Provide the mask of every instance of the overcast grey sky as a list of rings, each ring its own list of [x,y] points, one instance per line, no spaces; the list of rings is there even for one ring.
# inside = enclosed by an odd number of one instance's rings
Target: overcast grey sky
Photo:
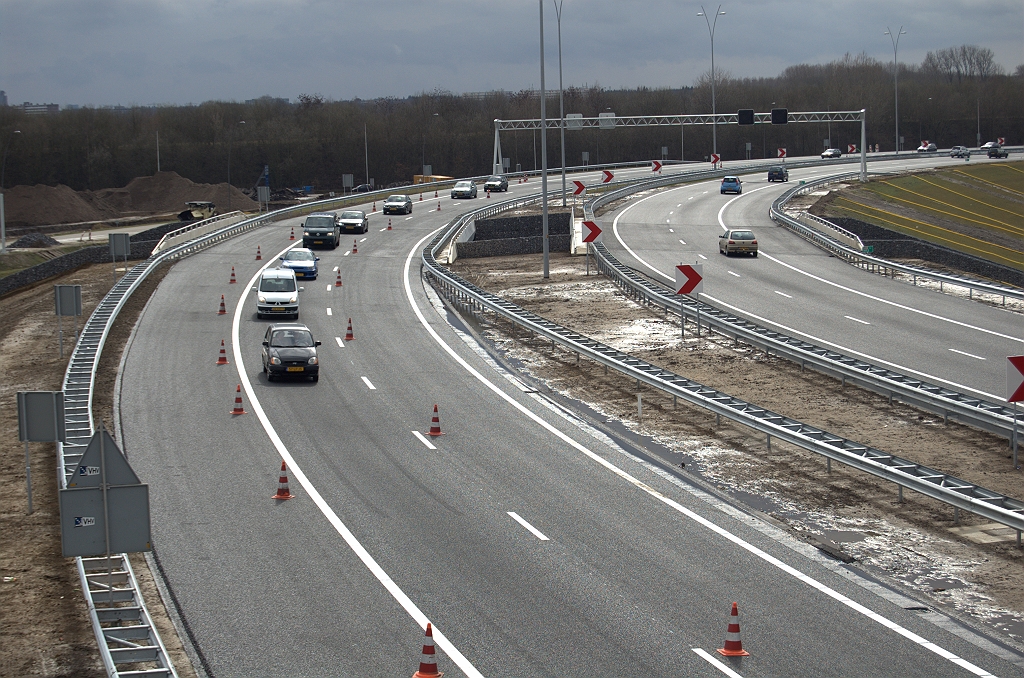
[[[299,94],[318,92],[331,99],[403,97],[438,88],[461,92],[540,87],[538,2],[534,0],[258,0],[0,0],[0,86],[13,104],[23,102],[91,105],[184,104],[215,100],[245,100],[266,94],[295,100]],[[927,51],[966,44],[992,48],[998,63],[1011,72],[1024,61],[1024,0],[770,0],[723,3],[715,34],[715,64],[736,77],[774,76],[793,63],[825,63],[851,52],[891,61],[894,53],[885,26],[908,30],[899,43],[899,61],[920,64]],[[605,88],[687,86],[710,67],[710,37],[698,3],[678,0],[563,0],[562,35],[565,86],[600,83]],[[544,5],[548,88],[558,88],[556,17],[551,0]]]

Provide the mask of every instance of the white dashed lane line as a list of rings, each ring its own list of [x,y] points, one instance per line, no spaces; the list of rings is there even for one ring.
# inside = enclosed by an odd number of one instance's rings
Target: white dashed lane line
[[[515,512],[509,510],[508,515],[525,528],[541,541],[546,541],[550,539],[529,523]]]
[[[792,296],[777,290],[773,292],[786,298],[792,298]]]
[[[670,228],[668,229],[670,233],[674,233],[674,229]]]
[[[709,653],[701,648],[692,648],[693,652],[702,658],[722,673],[730,678],[743,678],[743,676],[721,662]]]
[[[962,355],[980,360],[986,360],[986,358],[951,348],[949,351]]]
[[[327,286],[327,290],[328,292],[331,291],[332,287],[332,285],[328,284]]]
[[[340,267],[341,266],[334,266],[332,270],[332,272],[336,272],[339,271]]]
[[[335,337],[335,339],[339,347],[344,347],[344,344],[341,338],[339,337]]]
[[[328,316],[332,316],[332,309],[329,307],[327,307],[326,310]]]
[[[729,274],[735,277],[741,277],[741,275],[732,271],[728,271]]]
[[[358,241],[360,242],[364,242],[368,239],[365,237]]]
[[[364,376],[360,378],[362,379],[362,380],[368,388],[370,390],[376,390],[376,388],[370,381],[367,377]]]
[[[345,256],[349,256],[350,252],[351,251],[347,251],[342,255]]]
[[[379,229],[379,232],[383,232],[387,230],[386,227],[384,228]]]
[[[414,218],[411,216],[407,216],[405,220],[410,220]]]
[[[680,239],[679,241],[681,243],[679,244],[686,245],[685,241],[684,241]]]
[[[848,315],[843,317],[845,318],[855,322],[866,325],[871,325],[871,323],[866,321],[861,320],[857,318]]]
[[[412,431],[412,434],[422,442],[428,449],[433,450],[437,449],[425,436],[418,431]]]
[[[702,254],[698,254],[698,256],[702,259],[707,260],[707,258],[706,256]]]

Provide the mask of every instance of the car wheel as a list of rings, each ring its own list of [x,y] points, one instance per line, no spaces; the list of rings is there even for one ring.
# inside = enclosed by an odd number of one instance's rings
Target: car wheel
[[[755,258],[759,257],[758,256],[758,252],[756,252],[756,251],[752,253],[752,256]]]

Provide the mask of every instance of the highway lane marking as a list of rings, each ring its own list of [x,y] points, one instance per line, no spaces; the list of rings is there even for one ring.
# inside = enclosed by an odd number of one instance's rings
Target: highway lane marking
[[[336,266],[333,267],[332,272],[336,272],[339,271],[340,268],[341,267],[336,265]]]
[[[670,211],[669,213],[670,217],[673,213],[674,215],[674,211]]]
[[[861,320],[857,318],[847,315],[845,315],[844,318],[862,324],[867,325],[871,325],[871,323],[866,321]]]
[[[685,241],[684,241],[680,239],[679,241],[681,243],[679,244],[686,245]]]
[[[360,238],[359,242],[364,242],[368,239],[365,237],[361,239]]]
[[[730,678],[743,678],[742,675],[734,671],[729,667],[722,663],[712,655],[701,648],[692,648],[692,651],[702,658],[714,667]]]
[[[328,284],[327,287],[327,291],[331,291],[332,287],[332,285]]]
[[[674,229],[670,228],[667,230],[671,233],[674,233]]]
[[[332,308],[328,307],[326,308],[326,312],[328,316],[332,316]]]
[[[419,439],[428,449],[433,450],[437,449],[423,434],[418,431],[412,431],[413,435]]]
[[[741,275],[732,271],[726,271],[731,275],[737,277],[737,278],[742,277]]]
[[[550,539],[515,512],[511,511],[506,513],[541,541],[546,541]]]
[[[350,252],[351,251],[347,251],[341,256],[349,256]]]
[[[990,678],[992,674],[879,614],[775,557],[663,494],[576,441],[528,409],[491,382],[452,349],[429,324],[416,304],[412,293],[410,274],[413,258],[427,240],[435,235],[435,231],[421,238],[409,253],[406,260],[404,284],[407,298],[414,312],[425,329],[443,350],[480,382],[505,401],[567,444],[650,496],[746,551],[832,599],[931,652],[969,671],[975,675]],[[637,257],[642,263],[663,276],[667,276]],[[616,217],[616,223],[623,213]],[[628,248],[620,239],[620,244]]]
[[[383,232],[387,230],[386,227],[384,228],[379,229],[379,232]]]
[[[361,378],[362,380],[368,388],[370,390],[376,390],[376,388],[367,377],[363,376]]]
[[[980,360],[986,360],[986,358],[969,353],[965,352],[955,349],[950,348],[949,351],[969,357],[974,358]]]
[[[421,628],[425,631],[427,623],[431,621],[384,570],[362,545],[318,491],[283,442],[259,401],[243,363],[239,337],[240,320],[244,303],[249,291],[247,289],[236,303],[232,323],[232,349],[236,364],[237,373],[249,400],[251,409],[258,419],[295,480],[305,491],[330,524],[373,575]],[[481,674],[435,624],[432,629],[435,642],[462,671],[469,678],[484,678]],[[301,244],[301,240],[270,259],[256,272],[248,283],[248,287],[252,288],[264,270],[291,248]]]
[[[791,298],[793,297],[790,295],[776,290],[773,292],[786,298],[792,299]]]
[[[335,339],[339,347],[344,347],[344,344],[341,338],[339,337],[335,337]]]
[[[408,216],[404,219],[406,220],[410,220],[414,218],[412,216]]]
[[[961,390],[974,393],[995,400],[1002,400],[1004,396],[993,394],[945,379],[861,352],[834,342],[828,341],[810,334],[771,320],[752,312],[727,303],[703,292],[699,296],[704,296],[710,301],[762,323],[780,328],[788,333],[805,338],[825,346],[830,346],[844,353],[866,359],[878,364],[887,366],[907,374],[912,374],[936,382],[946,384]],[[624,242],[617,228],[619,220],[631,209],[637,205],[661,194],[655,193],[631,204],[618,213],[613,221],[613,232],[620,245],[638,262],[670,282],[674,282],[674,278],[655,267],[642,258]],[[844,287],[798,269],[767,254],[762,250],[759,255],[813,278],[838,287]],[[973,328],[1005,338],[1024,343],[1024,339],[1009,336],[978,328]],[[895,303],[879,299],[879,301],[910,310],[914,310]],[[866,297],[874,298],[866,294],[848,290]],[[719,222],[724,228],[719,211]],[[926,315],[932,315],[921,311],[914,311]],[[698,254],[703,259],[708,259],[704,255]],[[731,202],[743,196],[736,196]],[[948,320],[961,325],[958,321]]]

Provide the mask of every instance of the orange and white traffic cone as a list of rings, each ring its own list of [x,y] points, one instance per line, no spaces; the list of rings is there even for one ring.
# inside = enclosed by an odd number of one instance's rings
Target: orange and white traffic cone
[[[350,341],[354,340],[353,332],[352,327],[352,321],[350,317],[348,320],[348,326],[345,338],[345,341]]]
[[[256,259],[254,260],[258,261],[262,259],[261,254],[260,247],[258,244],[257,248]]]
[[[229,364],[227,359],[224,340],[222,340],[218,359],[216,363],[217,365]]]
[[[432,625],[428,622],[425,633],[425,638],[422,649],[422,655],[418,672],[413,674],[412,678],[441,678],[443,673],[438,672],[437,666],[436,653],[432,635]]]
[[[231,269],[231,273],[229,281],[229,284],[236,284],[237,281],[234,267],[232,265]]]
[[[437,190],[435,190],[435,199],[439,197],[438,194]]]
[[[730,657],[749,656],[749,653],[743,650],[740,635],[740,629],[737,603],[733,601],[727,632],[727,637],[724,648],[717,649],[717,652],[724,656]]]
[[[423,197],[422,190],[419,194],[419,201],[422,201],[423,199]]]
[[[429,430],[428,435],[436,437],[443,435],[439,423],[438,407],[435,403],[433,410],[430,429]]]
[[[296,496],[290,493],[288,485],[288,480],[286,468],[286,464],[282,459],[279,481],[279,486],[276,494],[271,498],[277,500],[287,500],[293,498]]]
[[[339,287],[343,286],[340,271],[340,269],[337,274],[336,283],[335,282],[335,287]]]
[[[391,231],[392,229],[392,223],[391,218],[389,218],[388,223],[387,229],[385,230]]]
[[[357,242],[354,238],[354,245],[353,243],[352,253],[354,254],[358,252],[357,246]]]
[[[376,209],[375,200],[374,200],[372,208],[372,212],[376,213]]]
[[[490,190],[487,190],[486,192],[487,196],[486,196],[489,200],[491,197],[491,195]]]
[[[236,389],[236,394],[234,408],[231,412],[232,415],[236,415],[247,414],[243,407],[241,391],[240,383]]]
[[[225,299],[223,293],[221,296],[220,306],[218,312],[219,315],[223,315],[227,313],[226,312]]]
[[[437,211],[441,211],[441,204],[439,200],[437,208],[436,212]]]
[[[291,227],[291,232],[289,240],[291,241],[295,241],[294,226]]]

